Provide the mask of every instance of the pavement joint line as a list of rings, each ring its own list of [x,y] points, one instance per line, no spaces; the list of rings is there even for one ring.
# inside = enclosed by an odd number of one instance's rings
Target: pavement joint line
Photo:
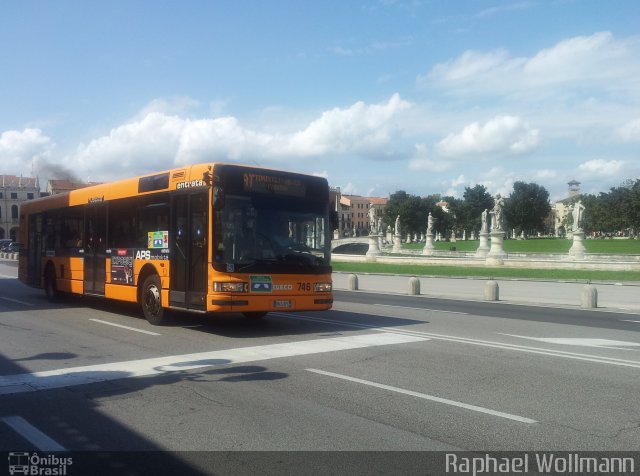
[[[39,451],[58,452],[67,452],[68,450],[20,416],[9,416],[2,418],[2,421],[16,432],[35,446]]]
[[[348,381],[407,395],[412,396],[431,401],[461,408],[508,419],[519,422],[529,424],[539,423],[537,421],[529,418],[503,412],[465,403],[434,396],[426,394],[366,380],[317,369],[308,368],[307,371]]]
[[[27,306],[33,307],[36,305],[35,304],[19,300],[11,298],[1,296],[0,299],[14,303],[15,303]]]
[[[405,306],[390,305],[384,304],[375,303],[372,305],[376,306],[394,308],[423,311],[438,312],[453,314],[468,315],[470,314],[466,312],[452,311],[424,308],[420,308]]]
[[[428,340],[440,340],[465,344],[469,344],[501,349],[532,353],[536,354],[590,362],[636,368],[640,368],[640,361],[622,359],[550,349],[489,341],[477,339],[422,332],[423,331],[402,330],[386,327],[378,327],[373,325],[349,323],[341,321],[281,313],[280,316],[299,319],[363,329],[369,329],[380,332],[393,333],[416,336],[421,336]]]
[[[93,318],[89,319],[89,320],[94,322],[112,326],[129,330],[150,335],[157,336],[161,336],[162,334],[150,331],[135,328],[102,320]]]

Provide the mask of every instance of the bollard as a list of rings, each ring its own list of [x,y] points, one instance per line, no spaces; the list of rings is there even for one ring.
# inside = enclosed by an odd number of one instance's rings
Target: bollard
[[[595,286],[589,283],[583,287],[581,294],[581,308],[597,308],[597,290]]]
[[[358,279],[357,275],[354,274],[350,274],[348,279],[349,285],[349,289],[352,290],[358,290]]]
[[[409,295],[420,295],[420,283],[419,279],[415,277],[411,277],[410,279],[409,277],[409,292],[408,290]]]
[[[484,300],[489,301],[499,301],[499,287],[497,281],[493,280],[489,280],[485,285],[484,290]]]

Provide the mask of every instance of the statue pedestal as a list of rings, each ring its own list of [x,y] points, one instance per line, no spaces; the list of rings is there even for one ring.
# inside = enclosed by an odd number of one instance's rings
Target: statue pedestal
[[[401,240],[401,235],[394,235],[393,246],[392,252],[400,252],[402,251]]]
[[[382,255],[379,246],[379,235],[369,235],[368,242],[369,240],[369,245],[368,250],[366,254],[366,261],[375,261],[377,256]]]
[[[476,256],[479,257],[486,258],[489,252],[489,243],[488,236],[489,238],[489,233],[485,231],[481,231],[479,235],[480,244],[476,252]]]
[[[493,231],[490,233],[491,239],[491,244],[489,252],[486,258],[486,263],[489,265],[504,265],[504,260],[507,256],[507,253],[503,250],[504,231]]]
[[[426,236],[426,243],[423,249],[422,255],[432,255],[435,249],[433,238],[433,235],[430,234]]]
[[[583,243],[584,237],[584,231],[573,231],[573,242],[571,247],[569,251],[569,258],[577,260],[584,259],[586,251]]]

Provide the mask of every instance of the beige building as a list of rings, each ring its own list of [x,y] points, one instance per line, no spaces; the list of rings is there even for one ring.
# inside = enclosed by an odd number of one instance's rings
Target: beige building
[[[369,212],[370,208],[374,208],[376,220],[382,216],[382,212],[387,203],[388,199],[375,197],[366,197],[354,195],[342,195],[340,199],[339,215],[340,229],[340,236],[342,237],[355,235],[360,236],[367,235],[371,227]]]
[[[17,242],[19,227],[20,205],[25,201],[34,199],[40,197],[39,178],[26,177],[10,175],[0,175],[0,239],[9,238]]]
[[[571,206],[581,194],[580,187],[581,183],[575,180],[568,182],[568,197],[556,202],[552,208],[554,232],[556,236],[564,236],[570,232],[570,230],[566,230],[564,224],[564,220],[571,212]]]

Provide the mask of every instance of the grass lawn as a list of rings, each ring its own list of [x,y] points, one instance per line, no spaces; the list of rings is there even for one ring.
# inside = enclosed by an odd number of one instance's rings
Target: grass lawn
[[[332,266],[334,271],[342,272],[424,276],[478,277],[491,278],[509,278],[584,281],[640,281],[640,271],[607,271],[560,269],[537,269],[490,267],[446,266],[426,264],[422,265],[398,265],[392,264],[370,263],[338,262],[333,261]]]
[[[613,271],[554,269],[536,269],[493,267],[446,266],[429,264],[421,265],[401,265],[374,263],[350,263],[333,261],[333,271],[346,272],[433,276],[449,276],[458,277],[462,276],[479,277],[566,280],[589,281],[640,281],[640,271]],[[544,238],[524,240],[504,240],[504,248],[507,253],[568,253],[572,243],[571,240],[560,238]],[[588,253],[617,254],[640,254],[640,240],[629,240],[598,239],[582,241]],[[454,242],[439,242],[435,244],[437,250],[448,251],[453,247],[458,251],[474,252],[479,246],[479,240]],[[424,243],[403,244],[403,249],[423,249]]]
[[[504,250],[508,253],[568,253],[572,244],[571,240],[563,238],[538,238],[526,240],[504,240]],[[640,254],[640,240],[618,239],[620,240],[608,239],[583,240],[587,253],[618,254]],[[472,240],[463,241],[459,240],[455,242],[435,242],[436,250],[448,251],[454,246],[457,251],[470,252],[477,250],[479,244],[478,240]],[[402,245],[406,249],[423,249],[424,243],[411,243]]]

